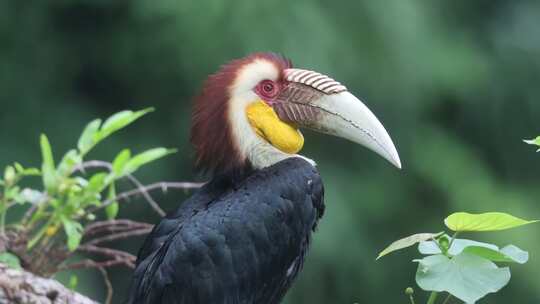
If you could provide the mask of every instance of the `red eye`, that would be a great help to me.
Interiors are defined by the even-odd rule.
[[[256,93],[261,97],[267,101],[269,101],[278,95],[279,91],[279,84],[276,83],[270,80],[263,80],[257,85],[256,89]]]
[[[268,93],[271,93],[274,89],[274,85],[271,83],[267,83],[263,85],[263,90]]]

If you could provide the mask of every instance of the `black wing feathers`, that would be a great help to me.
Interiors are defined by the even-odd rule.
[[[319,175],[314,167],[301,158],[290,158],[265,169],[254,172],[237,185],[223,180],[212,181],[188,200],[156,226],[145,242],[139,254],[130,296],[130,303],[186,303],[263,304],[278,303],[302,267],[304,256],[309,245],[311,232],[324,211],[323,190]]]

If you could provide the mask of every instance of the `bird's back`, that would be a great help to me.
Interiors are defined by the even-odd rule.
[[[206,185],[156,226],[145,242],[139,253],[131,290],[129,304],[153,303],[228,304],[252,303],[263,304],[279,303],[292,282],[302,267],[305,254],[309,246],[311,234],[324,210],[322,182],[316,168],[301,158],[290,158],[264,169],[255,171],[238,183],[224,177],[215,179]]]

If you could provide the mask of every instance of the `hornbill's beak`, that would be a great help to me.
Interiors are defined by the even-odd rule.
[[[286,69],[285,74],[287,84],[278,96],[272,106],[280,119],[307,128],[320,132],[344,138],[367,147],[383,157],[397,167],[401,168],[400,158],[392,141],[384,127],[370,110],[357,98],[346,90],[344,86],[327,76],[312,71],[297,69]]]

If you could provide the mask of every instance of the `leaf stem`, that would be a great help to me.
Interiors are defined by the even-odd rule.
[[[436,298],[437,300],[438,292],[432,291],[428,299],[427,304],[435,304]]]
[[[5,187],[4,188],[4,192],[1,198],[0,199],[0,209],[1,207],[0,214],[0,236],[6,235],[5,234],[5,228],[6,216],[8,208],[8,202],[6,198],[7,191]]]
[[[459,232],[455,232],[452,237],[450,241],[448,246],[448,250],[450,250],[453,243],[457,236],[458,236]]]
[[[447,303],[452,296],[450,293],[449,293],[445,299],[442,303],[443,304],[447,304]]]

